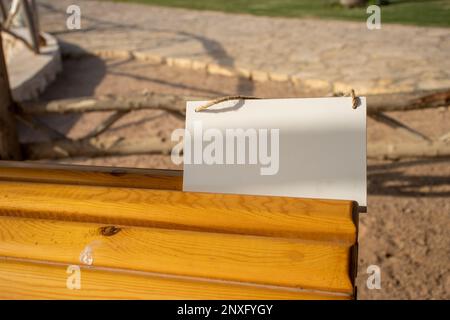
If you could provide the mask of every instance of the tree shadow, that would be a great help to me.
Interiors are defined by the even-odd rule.
[[[87,96],[93,96],[97,87],[107,74],[107,66],[104,60],[85,51],[82,58],[78,59],[62,59],[63,71],[59,73],[55,81],[51,84],[47,88],[39,98],[42,101],[46,101],[58,99],[73,98]],[[83,49],[77,46],[77,50],[83,51]],[[61,46],[66,45],[62,41]]]
[[[431,164],[446,163],[450,163],[450,159],[430,159],[428,160],[415,160],[389,163],[373,165],[368,166],[368,193],[372,195],[385,195],[407,197],[450,197],[450,177],[443,175],[431,175],[427,173],[412,174],[404,172],[408,167]],[[421,170],[422,172],[427,170]]]
[[[132,58],[106,64],[102,59],[89,53],[84,49],[76,45],[64,41],[58,37],[63,53],[69,46],[70,52],[80,52],[79,59],[63,59],[63,71],[56,79],[43,93],[39,98],[40,101],[49,101],[59,99],[93,96],[96,88],[103,79],[107,73],[118,76],[128,77],[180,89],[186,89],[204,93],[216,97],[226,95],[225,92],[192,86],[181,82],[167,80],[120,71],[114,69],[129,62]],[[169,34],[163,38],[150,42],[143,42],[141,50],[148,50],[170,46],[194,40],[201,44],[207,54],[219,64],[231,68],[235,67],[234,59],[228,53],[219,41],[195,34],[187,32],[154,27],[143,24],[131,23],[122,23],[106,20],[83,13],[83,19],[89,22],[88,26],[78,30],[63,29],[59,30],[51,30],[53,35],[59,36],[69,33],[83,33],[87,37],[89,33],[102,31],[123,32],[127,30],[134,30]],[[41,120],[62,133],[67,134],[79,120],[81,116],[76,114],[68,115],[54,115],[44,116]],[[228,94],[238,94],[251,95],[254,91],[254,83],[245,78],[239,77],[235,91]],[[45,137],[31,129],[21,126],[21,140],[26,141],[30,138],[39,140]],[[66,16],[66,12],[52,4],[46,3],[38,3],[41,10]]]
[[[108,71],[108,74],[124,77],[132,78],[137,80],[141,80],[151,82],[158,84],[180,89],[187,89],[211,95],[224,95],[224,93],[220,91],[204,88],[189,85],[179,82],[168,81],[151,77],[134,74],[130,72],[116,71]]]
[[[63,99],[93,96],[96,88],[103,79],[107,72],[107,67],[104,61],[98,57],[85,52],[82,59],[62,59],[63,71],[58,74],[55,79],[44,91],[36,101],[50,101],[59,99]],[[66,114],[64,115],[50,115],[40,116],[39,120],[63,134],[67,134],[79,120],[82,115],[76,114]],[[40,141],[48,139],[48,137],[24,125],[19,123],[19,133],[21,142]],[[78,47],[77,50],[83,50]],[[57,138],[53,135],[51,138]]]
[[[234,58],[230,56],[226,50],[220,42],[197,34],[184,31],[177,31],[149,26],[140,24],[127,23],[127,24],[111,21],[101,19],[84,13],[83,20],[89,21],[90,25],[86,28],[78,30],[69,30],[65,29],[51,32],[55,35],[62,35],[68,33],[78,32],[85,33],[104,30],[111,31],[116,30],[122,32],[130,30],[173,34],[173,38],[168,40],[164,40],[163,43],[159,42],[155,45],[160,48],[166,44],[170,46],[177,42],[181,42],[185,41],[194,40],[201,44],[207,54],[219,64],[231,68],[236,67]],[[236,94],[240,94],[251,95],[254,91],[254,83],[242,77],[238,77],[238,83],[236,87]],[[50,4],[40,3],[39,6],[47,11],[64,15],[67,14],[63,11]],[[153,48],[148,47],[149,43],[145,43],[145,47],[139,48],[142,50],[148,50]]]

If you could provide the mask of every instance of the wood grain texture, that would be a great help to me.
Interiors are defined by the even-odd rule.
[[[184,299],[274,299],[278,300],[285,299],[319,300],[330,299],[346,300],[353,298],[348,295],[329,294],[306,291],[299,291],[277,288],[230,283],[168,277],[149,274],[125,272],[120,272],[112,270],[100,270],[93,268],[80,267],[80,289],[68,289],[66,283],[67,279],[72,273],[67,271],[67,265],[59,265],[39,264],[28,262],[19,262],[0,258],[0,299],[169,299],[173,300]]]
[[[302,199],[298,198],[200,193],[142,189],[24,183],[0,181],[0,215],[17,216],[63,220],[181,229],[270,236],[289,237],[313,240],[342,242],[350,244],[356,242],[356,226],[353,220],[354,203],[350,201]]]
[[[182,191],[183,175],[182,171],[170,170],[144,169],[108,167],[99,167],[75,165],[62,165],[24,162],[0,161],[0,180],[11,181],[37,182],[59,184],[102,186],[109,187],[146,188],[153,189],[176,190]]]
[[[182,171],[55,165],[0,161],[0,298],[33,299],[284,299],[352,299],[356,255],[351,252],[357,238],[356,202],[344,201],[179,192],[182,188]],[[89,249],[94,265],[82,268],[83,290],[70,290],[65,287],[67,264],[82,264],[80,257]]]
[[[353,294],[352,280],[350,276],[351,260],[350,249],[348,245],[291,239],[250,236],[162,229],[128,227],[118,228],[107,234],[103,225],[8,217],[0,217],[0,256],[73,264],[79,264],[83,253],[90,253],[94,266],[126,269],[177,275],[264,284],[298,288],[340,292]]]

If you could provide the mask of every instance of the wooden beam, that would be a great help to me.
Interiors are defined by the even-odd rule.
[[[163,94],[152,92],[147,92],[143,93],[135,93],[123,96],[113,95],[109,95],[97,97],[87,97],[56,100],[45,102],[28,102],[22,104],[24,111],[30,114],[43,114],[54,113],[58,114],[96,112],[119,111],[131,111],[147,109],[157,109],[171,112],[184,114],[185,109],[186,97],[175,95]]]
[[[22,6],[25,14],[26,22],[27,25],[30,33],[30,37],[32,44],[33,51],[38,55],[40,51],[40,47],[39,32],[37,28],[37,25],[35,21],[35,16],[33,12],[32,3],[28,0],[21,0],[22,2]]]
[[[450,89],[443,89],[439,90],[422,91],[412,92],[371,95],[367,96],[367,110],[368,114],[381,113],[379,112],[402,111],[407,111],[425,109],[443,107],[450,105]]]
[[[355,205],[352,201],[303,199],[298,198],[183,192],[175,191],[84,186],[0,181],[0,215],[29,217],[34,218],[93,222],[124,225],[239,234],[295,238],[320,241],[330,241],[351,244],[356,241],[356,228],[354,218]]]
[[[96,267],[115,268],[164,274],[249,283],[338,292],[353,294],[353,280],[350,275],[352,263],[351,246],[341,243],[265,237],[147,228],[125,227],[114,227],[96,224],[9,217],[0,217],[0,256],[70,264],[79,264],[83,262]]]
[[[29,0],[30,2],[31,9],[33,16],[33,21],[35,25],[35,29],[39,45],[40,46],[45,45],[45,39],[41,36],[41,32],[39,15],[39,11],[37,3],[37,0]]]
[[[183,183],[183,172],[179,170],[169,170],[147,169],[93,166],[77,165],[50,164],[29,162],[0,161],[0,180],[7,181],[39,182],[44,183],[112,187],[139,188],[171,190],[176,190],[181,191]]]
[[[54,113],[58,114],[71,113],[98,112],[101,111],[127,111],[147,109],[158,109],[184,115],[185,109],[185,104],[187,100],[207,100],[207,98],[191,97],[184,97],[175,95],[161,94],[150,92],[145,93],[138,93],[122,96],[112,95],[97,97],[87,97],[57,100],[45,102],[32,102],[23,104],[24,109],[27,113],[34,114],[43,114]],[[370,95],[367,96],[367,110],[368,114],[373,114],[382,112],[399,111],[406,111],[431,108],[444,107],[450,105],[450,89],[386,94]]]
[[[80,289],[68,289],[66,283],[71,273],[67,273],[68,265],[58,264],[50,264],[16,261],[10,259],[0,258],[0,299],[137,299],[155,299],[159,300],[216,299],[227,300],[232,299],[257,300],[264,299],[279,300],[283,299],[322,300],[328,299],[343,300],[352,299],[350,295],[327,293],[321,293],[303,290],[294,290],[286,288],[277,288],[265,286],[248,285],[235,283],[164,276],[153,274],[130,272],[114,270],[105,270],[89,267],[80,266]]]
[[[10,87],[4,53],[3,52],[2,37],[0,31],[0,160],[21,160],[21,154],[17,131],[15,120],[12,110],[14,105],[11,94]]]

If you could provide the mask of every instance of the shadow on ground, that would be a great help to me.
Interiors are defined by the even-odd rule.
[[[368,193],[374,195],[387,195],[407,197],[450,197],[450,180],[447,175],[431,174],[427,172],[420,174],[413,172],[408,172],[408,168],[419,166],[438,164],[445,165],[449,165],[450,159],[427,159],[425,160],[412,160],[400,162],[387,163],[372,165],[368,165]]]

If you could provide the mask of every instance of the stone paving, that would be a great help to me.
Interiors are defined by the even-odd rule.
[[[75,2],[70,0],[42,0],[40,4],[41,25],[43,30],[55,34],[60,40],[79,46],[88,51],[114,55],[129,54],[134,57],[186,67],[227,75],[237,74],[257,80],[291,81],[303,86],[337,92],[345,92],[353,88],[360,94],[446,88],[450,87],[450,29],[407,26],[383,24],[381,30],[368,30],[365,21],[353,22],[307,19],[273,18],[157,7],[140,4],[89,1],[81,0],[76,2],[81,8],[81,30],[68,30],[66,26],[66,8]]]

